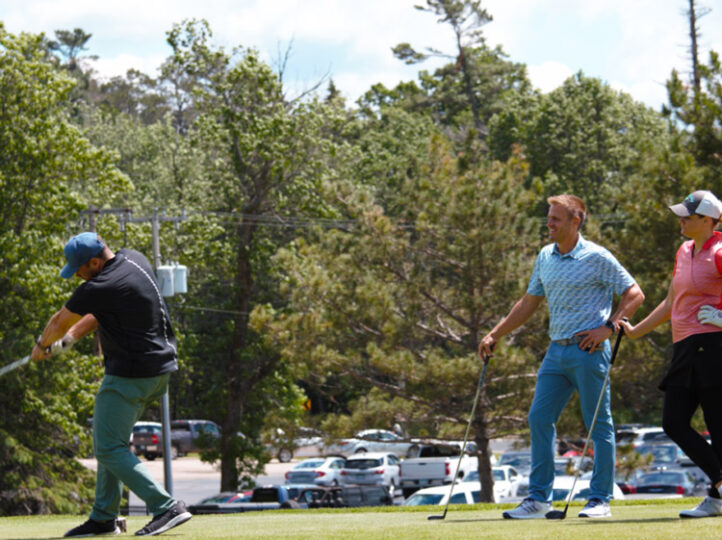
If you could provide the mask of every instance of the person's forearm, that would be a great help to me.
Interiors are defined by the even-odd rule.
[[[643,302],[645,297],[640,287],[636,283],[627,289],[621,296],[617,309],[610,319],[614,322],[616,322],[624,318],[631,318],[632,316],[641,305]]]
[[[665,299],[644,319],[639,323],[633,327],[631,337],[637,338],[643,336],[662,324],[666,322],[671,318],[672,308],[672,303]]]
[[[98,325],[97,320],[92,314],[87,314],[70,328],[65,332],[69,335],[76,341],[81,338],[96,330]]]
[[[512,308],[507,316],[502,319],[492,330],[490,333],[496,340],[508,334],[528,321],[538,307],[540,300],[536,300],[532,301],[528,295],[523,297]]]

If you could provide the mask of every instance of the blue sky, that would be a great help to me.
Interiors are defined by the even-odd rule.
[[[391,87],[401,80],[415,79],[419,66],[406,66],[391,55],[390,48],[406,40],[419,49],[429,45],[444,51],[454,52],[453,35],[448,27],[437,23],[433,15],[413,9],[424,0],[365,0],[361,2],[331,0],[0,0],[0,18],[9,32],[44,32],[52,37],[54,30],[79,27],[92,34],[89,53],[100,57],[92,66],[102,76],[122,75],[131,66],[152,75],[170,51],[164,36],[173,24],[188,18],[204,18],[210,22],[216,43],[229,49],[238,45],[257,48],[268,63],[275,64],[281,50],[294,43],[284,79],[293,93],[309,87],[327,73],[348,99],[354,100],[377,81]],[[663,84],[674,67],[686,74],[689,70],[687,20],[683,14],[688,0],[488,0],[481,3],[495,18],[483,29],[489,45],[501,45],[512,61],[526,63],[533,84],[546,93],[559,85],[566,77],[580,70],[602,80],[656,109],[667,100]],[[700,20],[702,61],[707,59],[710,48],[722,53],[722,1],[700,0],[712,11]],[[433,70],[434,62],[423,66]]]

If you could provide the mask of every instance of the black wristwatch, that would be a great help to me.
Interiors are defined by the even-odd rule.
[[[615,327],[611,320],[607,320],[604,325],[612,331],[612,333],[613,335],[615,331]]]

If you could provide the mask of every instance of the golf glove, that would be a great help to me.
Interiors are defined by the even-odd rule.
[[[710,305],[703,305],[699,310],[697,316],[698,320],[703,324],[710,324],[722,328],[722,311]]]
[[[68,351],[72,346],[75,341],[73,337],[68,334],[66,334],[62,339],[58,340],[51,344],[50,349],[50,354],[54,356],[55,355],[62,354]]]

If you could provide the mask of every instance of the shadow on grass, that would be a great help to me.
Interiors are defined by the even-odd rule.
[[[585,518],[581,518],[571,517],[571,520],[536,520],[542,522],[554,521],[559,522],[565,522],[579,526],[583,526],[613,524],[637,524],[654,523],[679,522],[680,518],[671,516],[669,517],[651,518],[643,519],[639,518],[625,519],[596,519],[592,520]],[[449,518],[440,521],[452,523],[473,523],[496,522],[505,522],[512,523],[514,522],[527,523],[531,520],[521,520],[507,519],[500,517],[498,518],[473,518],[469,519]]]

